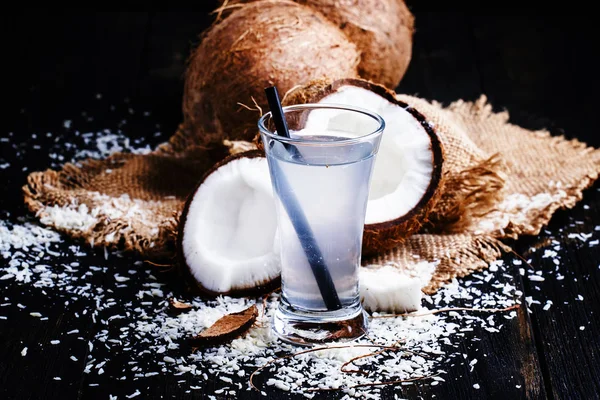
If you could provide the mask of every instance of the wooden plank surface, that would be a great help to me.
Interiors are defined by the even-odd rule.
[[[440,385],[433,387],[419,387],[419,391],[407,393],[409,398],[420,396],[428,398],[434,395],[438,398],[492,398],[496,397],[536,399],[546,397],[528,315],[522,308],[519,312],[519,318],[504,326],[501,335],[492,335],[482,330],[476,332],[474,336],[482,339],[474,346],[465,341],[463,353],[468,354],[467,359],[484,359],[485,363],[471,371],[468,365],[456,365],[449,369],[449,385]],[[447,104],[458,99],[476,100],[482,92],[481,76],[478,69],[477,54],[473,45],[471,21],[467,16],[457,13],[425,13],[416,15],[416,29],[413,59],[406,76],[396,91],[403,93],[412,94]],[[513,281],[519,290],[523,290],[522,281],[517,270],[509,271],[513,276]],[[480,384],[480,389],[474,389],[473,384]],[[506,263],[510,261],[511,257],[505,257]],[[485,286],[481,290],[491,289]],[[492,374],[495,379],[488,379]]]
[[[564,134],[570,138],[576,138],[595,146],[600,146],[600,135],[594,132],[595,118],[591,108],[598,107],[598,98],[591,95],[598,86],[598,80],[592,78],[587,52],[592,43],[585,37],[590,30],[586,17],[576,18],[544,17],[529,15],[498,18],[487,16],[472,17],[474,34],[484,89],[496,107],[509,109],[513,122],[536,129],[548,128],[555,134]],[[549,311],[543,311],[541,306],[533,306],[532,320],[548,393],[555,398],[600,398],[600,326],[595,317],[600,311],[600,246],[590,247],[589,243],[600,238],[600,232],[594,229],[600,225],[600,185],[586,191],[583,200],[572,210],[558,212],[540,237],[520,240],[516,247],[526,258],[530,258],[535,269],[541,269],[548,278],[542,282],[531,282],[525,279],[525,295],[542,302],[553,301]],[[531,252],[530,247],[545,249],[557,249],[559,262],[557,267],[552,257],[543,257],[544,251]],[[585,243],[569,234],[581,233],[593,235]],[[499,46],[488,46],[496,42]]]

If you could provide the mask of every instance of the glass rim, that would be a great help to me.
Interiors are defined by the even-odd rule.
[[[286,112],[293,111],[311,109],[325,109],[340,110],[359,113],[367,116],[378,122],[378,127],[373,131],[357,137],[331,141],[311,140],[307,140],[299,138],[287,138],[271,131],[265,126],[265,121],[273,116],[271,112],[265,113],[258,121],[258,127],[260,132],[268,137],[283,143],[311,146],[336,146],[353,144],[362,142],[380,134],[385,130],[385,121],[380,115],[364,108],[332,103],[323,104],[315,103],[307,103],[287,106],[282,108],[285,117]]]

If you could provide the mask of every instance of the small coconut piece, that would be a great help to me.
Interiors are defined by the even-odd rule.
[[[191,275],[203,293],[214,296],[222,294],[235,295],[246,295],[270,291],[279,285],[280,267],[279,257],[275,250],[275,242],[277,226],[274,200],[267,162],[263,152],[255,150],[229,156],[217,164],[204,175],[197,187],[189,196],[179,221],[178,240],[178,251],[182,270]]]
[[[174,298],[169,298],[169,300],[170,310],[175,313],[178,313],[186,311],[194,307],[190,304],[186,304],[188,303],[181,302]]]
[[[334,103],[361,107],[376,112],[382,116],[386,124],[373,172],[366,214],[363,242],[363,255],[374,255],[397,246],[404,239],[420,229],[440,197],[442,183],[442,169],[444,157],[441,141],[434,128],[419,111],[396,99],[395,94],[384,87],[361,79],[343,79],[334,81],[319,80],[287,93],[283,101],[285,105],[304,103]],[[349,121],[338,121],[329,114],[329,122],[317,117],[307,122],[306,128],[336,130],[332,124],[347,123]]]
[[[372,312],[404,313],[419,310],[421,306],[422,294],[422,288],[425,281],[421,278],[416,276],[412,276],[392,266],[387,265],[382,267],[376,267],[366,266],[359,269],[360,298],[365,311]]]
[[[208,328],[196,336],[191,339],[195,346],[201,346],[221,344],[232,340],[240,336],[248,330],[254,323],[258,315],[258,310],[255,304],[242,311],[225,315]]]
[[[297,4],[291,1],[281,0],[242,4],[204,33],[198,46],[190,57],[185,78],[183,105],[184,124],[186,131],[203,138],[203,142],[220,142],[224,139],[235,140],[252,140],[257,131],[256,122],[267,105],[263,88],[276,85],[282,93],[297,85],[322,77],[336,78],[357,76],[357,67],[360,57],[356,47],[336,25],[309,7]]]

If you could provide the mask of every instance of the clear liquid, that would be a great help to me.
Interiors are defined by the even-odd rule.
[[[317,147],[286,148],[279,143],[274,143],[272,149],[268,154],[271,173],[276,192],[282,269],[282,302],[299,311],[311,312],[328,310],[309,260],[315,254],[307,255],[298,236],[298,224],[308,223],[311,233],[332,279],[342,307],[355,307],[359,304],[358,269],[360,261],[363,227],[370,180],[374,160],[371,143],[361,143],[350,146],[330,148]],[[305,139],[327,141],[341,139],[334,137],[304,137]]]

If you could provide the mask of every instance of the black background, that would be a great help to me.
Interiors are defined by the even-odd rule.
[[[79,11],[33,11],[1,15],[2,86],[3,110],[0,122],[2,133],[13,130],[18,137],[60,126],[66,116],[92,107],[96,92],[115,102],[127,98],[139,107],[152,111],[166,138],[181,120],[182,79],[188,54],[198,40],[198,35],[211,21],[215,2],[204,2],[197,11],[116,13]],[[599,98],[597,21],[591,10],[577,15],[557,14],[545,15],[535,8],[498,9],[494,11],[447,12],[434,9],[426,2],[409,2],[416,19],[413,60],[397,91],[447,103],[457,99],[474,100],[484,93],[497,110],[509,109],[512,121],[530,128],[544,128],[600,147],[598,128]],[[488,366],[480,368],[476,382],[486,382],[482,391],[473,390],[467,369],[455,372],[451,381],[436,387],[425,386],[400,395],[445,398],[600,398],[600,326],[595,320],[600,302],[599,251],[564,241],[568,272],[577,282],[561,285],[542,285],[542,294],[553,299],[556,306],[551,313],[533,314],[530,318],[521,310],[519,322],[502,335],[482,334],[482,348],[488,352]],[[80,369],[70,368],[61,382],[53,382],[47,371],[73,352],[66,349],[54,355],[42,352],[26,359],[19,357],[23,338],[42,342],[48,339],[50,330],[61,333],[74,327],[59,323],[64,316],[58,310],[50,324],[33,326],[28,317],[16,317],[17,325],[0,322],[0,398],[108,398],[108,390],[88,387]],[[575,219],[586,221],[580,231],[589,233],[599,221],[600,198],[597,183],[574,210],[558,212],[548,229],[555,232]],[[3,215],[25,215],[19,191],[27,172],[13,169],[3,172],[3,196],[0,201]],[[143,398],[188,398],[171,377],[153,379]],[[42,160],[25,159],[30,171],[47,167]],[[524,238],[515,245],[522,250],[544,238]],[[536,259],[533,264],[542,268],[554,268],[549,260]],[[507,381],[509,376],[524,384],[520,390]],[[535,289],[523,281],[521,289],[527,294]],[[128,394],[134,391],[120,383],[119,393]],[[571,302],[578,293],[584,293],[585,302]],[[583,324],[589,327],[583,333],[577,329]],[[104,385],[117,385],[107,378]],[[583,210],[582,203],[590,205],[590,210]],[[144,136],[145,131],[129,133]]]
[[[397,91],[447,102],[460,98],[474,99],[484,92],[495,107],[508,109],[519,123],[522,114],[552,120],[553,125],[594,145],[600,145],[598,136],[591,127],[599,105],[598,52],[599,43],[593,13],[544,15],[539,9],[523,7],[478,13],[432,11],[427,2],[408,2],[417,18],[413,60]],[[36,11],[3,15],[2,39],[4,92],[6,101],[16,111],[26,104],[48,108],[81,101],[87,95],[98,92],[108,95],[138,97],[158,108],[173,128],[181,119],[182,77],[189,52],[198,42],[198,35],[212,20],[215,2],[203,2],[201,10],[192,12],[115,13],[110,12]]]

